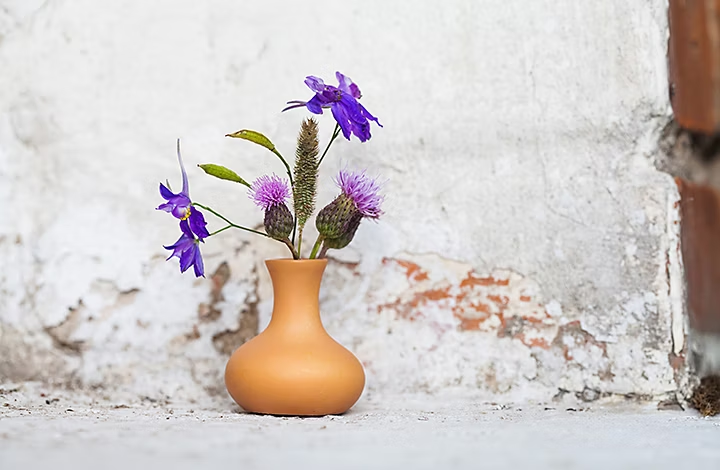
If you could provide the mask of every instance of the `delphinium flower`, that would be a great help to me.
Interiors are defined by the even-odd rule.
[[[167,202],[158,206],[156,210],[162,210],[171,214],[180,220],[180,227],[182,234],[175,244],[164,247],[173,251],[168,260],[173,257],[179,257],[181,272],[185,272],[189,267],[193,265],[196,277],[204,276],[204,265],[198,243],[210,236],[206,228],[207,224],[203,215],[197,208],[193,206],[189,194],[189,187],[187,175],[181,157],[179,139],[177,145],[177,154],[182,176],[182,190],[176,194],[160,182],[160,194]]]
[[[292,232],[294,225],[294,219],[292,214],[288,208],[286,202],[290,195],[290,191],[287,182],[278,176],[273,174],[272,176],[266,175],[257,178],[251,185],[249,195],[257,205],[263,209],[265,213],[264,218],[264,224],[266,232],[269,236],[277,240],[286,241]]]
[[[172,254],[166,259],[168,260],[174,257],[179,257],[180,269],[183,273],[192,266],[196,277],[204,277],[204,265],[199,245],[203,240],[195,237],[195,235],[191,230],[187,219],[183,219],[180,223],[182,234],[175,244],[168,246],[164,246],[165,249],[172,250]]]
[[[177,148],[177,154],[182,176],[182,188],[180,192],[176,194],[160,182],[160,194],[167,202],[157,207],[157,210],[162,210],[171,214],[182,221],[189,220],[189,226],[193,233],[198,236],[201,240],[209,236],[209,234],[206,229],[206,222],[202,213],[196,208],[192,206],[192,202],[189,195],[189,186],[187,174],[184,167],[180,151],[180,143],[178,139]]]
[[[325,84],[321,78],[313,76],[306,77],[305,84],[316,94],[308,101],[290,101],[288,106],[283,111],[299,107],[306,107],[311,113],[322,114],[325,107],[330,109],[345,138],[349,140],[352,133],[363,143],[371,138],[370,127],[370,120],[382,127],[377,118],[372,115],[358,100],[362,97],[359,87],[348,77],[337,71],[336,76],[339,83],[337,87]]]
[[[327,249],[340,249],[348,245],[352,240],[362,219],[366,218],[377,219],[382,215],[381,206],[384,198],[380,193],[380,184],[374,179],[366,175],[364,171],[356,172],[341,170],[335,182],[341,188],[341,194],[334,200],[319,212],[316,218],[316,226],[320,235],[314,251],[319,247],[319,241],[323,242],[322,256]]]

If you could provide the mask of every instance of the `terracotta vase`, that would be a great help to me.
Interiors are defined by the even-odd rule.
[[[278,415],[313,416],[343,413],[355,404],[364,389],[365,377],[362,366],[354,355],[329,336],[321,322],[318,299],[320,286],[327,260],[291,260],[279,259],[265,261],[273,283],[274,303],[271,321],[264,331],[235,351],[228,362],[225,373],[225,384],[233,399],[246,411]]]

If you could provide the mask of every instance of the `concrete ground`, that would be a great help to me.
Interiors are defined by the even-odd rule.
[[[64,392],[46,392],[0,389],[0,466],[1,470],[67,469],[71,470],[169,468],[174,470],[226,468],[257,469],[435,469],[445,468],[550,469],[720,469],[720,419],[703,418],[691,410],[658,410],[656,403],[610,402],[578,405],[562,404],[502,405],[472,402],[457,398],[381,399],[377,397],[365,398],[346,415],[317,418],[285,418],[241,413],[228,402],[208,404],[179,404],[147,397],[133,400],[111,400]]]

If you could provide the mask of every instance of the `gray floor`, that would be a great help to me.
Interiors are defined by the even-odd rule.
[[[446,468],[549,469],[720,469],[720,419],[703,418],[691,411],[658,411],[654,404],[619,403],[568,408],[568,404],[500,405],[467,402],[459,399],[365,400],[344,416],[316,418],[283,418],[239,413],[228,406],[226,411],[203,411],[203,407],[142,400],[133,405],[100,403],[79,399],[74,405],[72,397],[29,399],[0,394],[0,469],[71,469],[75,470],[165,468],[176,470],[191,469],[350,469],[442,469]]]

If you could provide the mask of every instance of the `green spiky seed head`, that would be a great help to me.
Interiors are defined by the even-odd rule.
[[[318,176],[318,163],[317,158],[319,151],[318,124],[312,117],[303,121],[298,137],[294,172],[293,201],[300,231],[314,211]]]

